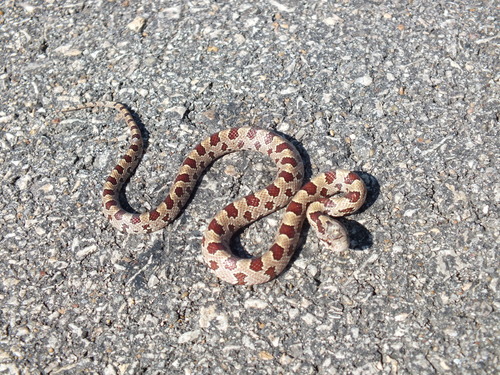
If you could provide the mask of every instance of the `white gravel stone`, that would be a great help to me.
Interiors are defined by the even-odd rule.
[[[245,301],[244,306],[247,309],[265,309],[268,305],[265,301],[258,299],[249,299]]]
[[[355,82],[357,84],[365,86],[370,86],[373,82],[373,78],[368,75],[364,75],[356,79]]]
[[[343,22],[342,18],[336,15],[333,15],[323,19],[323,23],[324,23],[329,26],[334,26],[338,24]]]
[[[183,344],[194,341],[200,336],[201,332],[200,330],[195,330],[193,331],[188,331],[179,336],[178,340],[176,341],[180,344]]]
[[[127,27],[128,28],[133,31],[139,33],[143,30],[146,24],[147,19],[143,17],[139,16],[136,16],[133,21],[128,24]]]

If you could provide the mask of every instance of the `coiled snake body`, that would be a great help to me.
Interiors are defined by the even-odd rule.
[[[202,252],[205,263],[220,278],[229,283],[249,285],[263,283],[273,279],[282,272],[294,254],[304,220],[306,216],[325,247],[338,251],[347,249],[349,244],[347,232],[343,226],[331,217],[353,213],[363,204],[366,196],[365,185],[356,173],[340,169],[320,174],[302,186],[304,168],[300,155],[291,143],[271,131],[252,127],[243,127],[224,130],[210,136],[194,147],[184,160],[166,198],[155,209],[139,214],[125,211],[120,204],[119,195],[121,188],[135,170],[142,154],[143,142],[141,132],[128,110],[121,103],[107,102],[96,102],[68,108],[63,111],[69,111],[95,107],[107,107],[117,109],[125,120],[130,131],[130,144],[128,150],[118,162],[105,182],[102,197],[103,213],[115,228],[128,233],[147,233],[161,229],[171,223],[178,215],[187,202],[202,172],[216,159],[231,152],[242,150],[254,150],[269,156],[276,164],[278,170],[275,180],[265,188],[230,204],[216,214],[209,224],[202,241]],[[234,255],[229,247],[230,239],[237,230],[285,206],[285,211],[274,241],[268,251],[257,257],[241,258]]]

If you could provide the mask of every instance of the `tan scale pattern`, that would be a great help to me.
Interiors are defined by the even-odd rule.
[[[331,216],[343,216],[356,211],[364,202],[366,195],[364,183],[355,173],[344,170],[331,171],[318,175],[302,187],[302,181],[304,172],[301,157],[293,145],[283,138],[267,130],[250,127],[233,128],[221,131],[205,139],[192,149],[182,164],[166,198],[153,210],[139,214],[127,212],[121,206],[118,199],[121,188],[136,168],[143,151],[143,143],[140,130],[129,111],[121,103],[107,102],[96,102],[68,108],[63,111],[70,111],[96,107],[114,108],[120,112],[127,124],[130,132],[130,146],[110,174],[104,185],[102,200],[103,213],[115,228],[128,233],[147,233],[161,229],[172,222],[184,207],[203,171],[216,159],[228,153],[243,150],[258,151],[268,156],[276,163],[278,171],[275,180],[265,188],[230,204],[215,215],[204,234],[202,242],[202,253],[206,264],[220,278],[232,284],[250,285],[263,283],[272,280],[282,272],[292,257],[299,238],[304,219],[307,217],[324,245],[334,250],[345,250],[348,246],[347,231]],[[237,230],[285,206],[285,210],[274,241],[270,248],[260,256],[247,259],[236,257],[229,248],[230,239]]]

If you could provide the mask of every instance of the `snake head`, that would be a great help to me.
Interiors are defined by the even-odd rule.
[[[324,213],[324,206],[320,202],[315,202],[310,205],[307,211],[307,217],[310,224],[315,231],[317,236],[325,247],[333,251],[346,251],[349,247],[349,237],[346,229],[339,221]]]
[[[339,221],[335,220],[330,217],[326,215],[321,215],[324,230],[323,232],[317,231],[318,237],[325,247],[333,251],[337,252],[344,251],[349,249],[349,237],[347,231],[343,225]]]

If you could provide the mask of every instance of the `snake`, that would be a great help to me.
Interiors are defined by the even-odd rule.
[[[344,225],[334,218],[354,213],[364,204],[367,190],[363,181],[355,172],[342,169],[331,170],[317,175],[304,184],[304,164],[298,151],[290,141],[270,130],[248,126],[229,128],[208,136],[193,148],[184,159],[166,197],[157,207],[143,213],[131,212],[123,208],[119,198],[123,186],[132,176],[142,157],[144,143],[141,130],[126,106],[117,102],[93,102],[65,108],[64,112],[96,107],[104,107],[116,109],[129,127],[129,143],[127,151],[119,160],[105,181],[102,193],[102,208],[104,215],[115,229],[127,233],[148,233],[162,229],[174,221],[180,214],[188,202],[205,170],[217,159],[227,154],[243,150],[260,152],[273,160],[277,168],[276,178],[266,187],[228,204],[211,219],[203,235],[201,247],[204,262],[217,277],[231,284],[244,285],[262,284],[276,278],[288,265],[296,250],[304,223],[306,218],[316,233],[323,247],[333,251],[343,251],[349,249],[349,235]],[[259,255],[238,256],[231,249],[231,239],[239,230],[276,211],[285,208],[273,242],[268,250]]]

